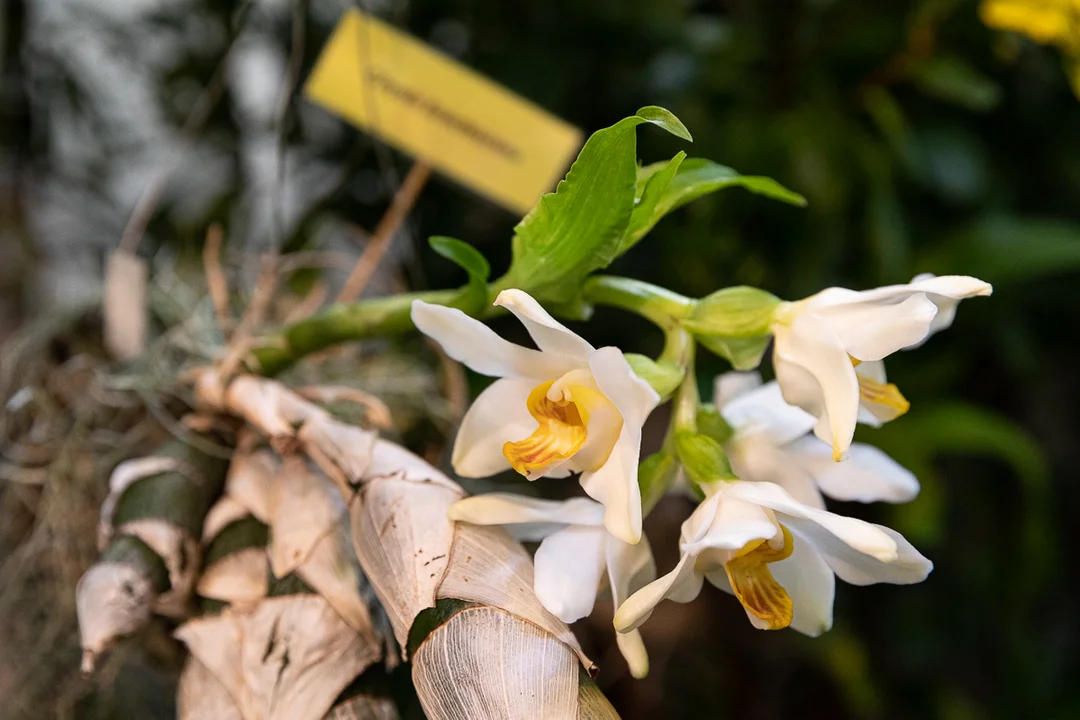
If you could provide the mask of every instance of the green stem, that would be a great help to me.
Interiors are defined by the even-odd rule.
[[[276,375],[307,355],[340,343],[401,334],[415,328],[410,317],[411,304],[416,298],[430,303],[454,307],[461,295],[456,289],[397,295],[334,305],[315,315],[284,327],[279,335],[266,338],[265,343],[252,351],[259,364],[259,373],[268,376]]]
[[[675,432],[697,430],[697,414],[700,403],[700,399],[694,365],[694,342],[690,338],[688,352],[685,361],[685,376],[676,393],[674,398],[672,422],[671,426]]]
[[[616,307],[636,313],[651,321],[666,332],[678,326],[678,321],[689,313],[693,309],[695,301],[661,287],[633,279],[611,276],[598,275],[590,277],[585,283],[583,290],[583,297],[586,302]]]
[[[398,295],[335,305],[317,314],[287,326],[278,335],[265,338],[263,343],[251,350],[259,364],[258,372],[268,376],[276,375],[307,355],[340,343],[401,334],[413,329],[410,313],[412,300],[420,299],[430,303],[456,307],[484,317],[496,313],[498,309],[489,306],[479,309],[470,306],[468,295],[458,290],[443,290]],[[644,316],[665,331],[667,342],[663,358],[680,365],[689,337],[679,328],[678,321],[693,309],[694,301],[660,287],[632,279],[608,276],[592,276],[585,284],[582,295],[584,302],[617,307]]]

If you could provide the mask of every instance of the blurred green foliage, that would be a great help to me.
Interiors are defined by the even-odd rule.
[[[911,538],[938,567],[926,583],[913,587],[838,588],[836,629],[819,639],[753,631],[730,598],[709,590],[693,606],[664,605],[643,630],[653,658],[651,677],[637,684],[624,673],[603,623],[581,627],[586,644],[604,667],[598,682],[624,717],[1080,717],[1080,618],[1071,553],[1080,540],[1078,276],[1080,257],[1080,106],[1070,89],[1056,50],[982,25],[976,0],[559,0],[509,3],[498,0],[386,0],[371,9],[590,132],[648,105],[666,106],[693,132],[693,146],[665,133],[639,132],[638,155],[646,166],[684,149],[750,176],[771,176],[809,201],[804,209],[738,190],[708,196],[670,214],[611,268],[697,298],[729,285],[753,285],[790,300],[834,284],[860,288],[908,280],[918,272],[973,274],[996,285],[993,298],[963,304],[954,327],[919,350],[890,359],[890,374],[912,402],[912,412],[881,430],[860,430],[862,440],[879,444],[920,476],[924,492],[902,508],[839,505],[841,511],[893,526]],[[109,57],[143,73],[152,96],[139,108],[176,132],[212,77],[247,2],[209,0],[161,4],[120,19],[91,3],[11,0],[4,7],[5,180],[11,192],[0,217],[7,268],[0,269],[0,289],[26,314],[34,275],[9,268],[46,266],[39,197],[57,187],[77,222],[76,245],[102,253],[116,243],[135,196],[107,190],[149,151],[65,48],[43,18],[60,6],[75,8],[67,19]],[[286,251],[323,247],[327,221],[374,225],[407,161],[299,100],[285,123],[285,155],[310,174],[287,178],[296,205],[278,243]],[[207,184],[193,205],[186,185],[172,186],[152,220],[141,253],[194,250],[211,221],[223,222],[234,248],[261,250],[271,229],[259,229],[253,191],[262,181],[241,149],[281,125],[274,113],[250,113],[234,82],[242,64],[187,152],[215,158],[193,174]],[[510,265],[514,217],[441,179],[428,186],[410,222],[417,251],[403,259],[416,288],[458,286],[462,272],[428,252],[420,237],[460,237],[481,250],[498,278]],[[289,3],[256,3],[243,23],[269,65],[284,68],[291,43]],[[583,332],[595,343],[656,355],[661,338],[642,321],[602,309]],[[346,2],[306,1],[302,71],[305,75]],[[663,570],[674,563],[674,536],[690,502],[668,498],[646,524]],[[448,240],[441,251],[477,275],[483,267]],[[163,55],[145,47],[150,36],[168,39],[173,52]],[[723,360],[703,354],[701,372],[723,372]],[[310,198],[297,189],[307,179],[319,189]],[[70,144],[84,146],[76,164]]]

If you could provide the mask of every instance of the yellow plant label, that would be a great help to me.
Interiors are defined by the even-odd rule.
[[[529,211],[543,193],[552,189],[583,140],[579,130],[421,42],[375,18],[355,10],[347,11],[324,49],[306,85],[305,94],[311,100],[507,208],[522,213]]]

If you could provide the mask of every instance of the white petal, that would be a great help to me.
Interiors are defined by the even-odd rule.
[[[637,591],[619,607],[615,614],[613,623],[618,632],[624,633],[635,629],[647,620],[655,608],[662,600],[667,599],[682,603],[690,602],[699,595],[703,582],[703,576],[695,570],[695,556],[684,553],[673,570]]]
[[[649,662],[647,653],[639,631],[635,629],[624,633],[616,632],[616,641],[620,652],[626,661],[632,677],[636,679],[641,679],[647,676],[649,669]]]
[[[832,570],[810,542],[793,532],[794,545],[792,554],[787,559],[769,565],[772,574],[789,595],[793,604],[792,628],[807,635],[815,637],[831,628],[833,620],[833,605],[835,589],[835,578]]]
[[[594,352],[589,361],[589,366],[592,371],[599,390],[618,408],[626,424],[640,428],[648,416],[660,401],[660,396],[650,385],[635,374],[620,350],[613,347],[604,347]]]
[[[777,328],[775,335],[774,368],[785,400],[819,418],[814,433],[832,445],[835,457],[839,459],[847,450],[853,436],[859,409],[859,388],[855,370],[842,344],[826,323],[811,315],[804,313],[795,318],[790,328]]]
[[[611,534],[624,542],[634,544],[640,540],[642,529],[642,514],[640,490],[637,479],[640,438],[640,428],[635,432],[625,423],[618,440],[604,465],[596,471],[587,471],[581,474],[580,483],[587,494],[604,506],[604,525]]]
[[[605,548],[606,534],[602,528],[570,526],[551,535],[542,542],[534,557],[535,567],[534,590],[544,607],[564,622],[571,623],[591,613],[605,564]]]
[[[521,321],[540,350],[546,353],[552,353],[587,362],[594,349],[589,343],[557,321],[533,298],[522,290],[510,289],[501,292],[493,304],[507,308]]]
[[[848,460],[838,463],[832,461],[830,449],[816,438],[807,436],[789,446],[794,461],[805,468],[813,475],[818,486],[828,496],[841,501],[875,502],[880,501],[899,503],[913,500],[919,492],[919,483],[915,476],[879,449],[867,444],[855,443],[850,447]]]
[[[857,551],[853,548],[842,543],[824,543],[815,540],[816,547],[839,578],[853,585],[866,585],[878,583],[907,584],[922,582],[934,568],[932,562],[919,553],[905,538],[892,529],[874,524],[867,524],[889,537],[896,546],[897,559],[887,563]]]
[[[623,427],[607,462],[596,471],[583,473],[581,483],[586,492],[605,506],[605,524],[611,534],[623,541],[633,544],[640,540],[642,516],[640,492],[637,477],[642,425],[649,414],[659,402],[659,396],[647,383],[636,376],[618,348],[606,347],[595,351],[589,361],[599,390],[616,406],[623,418]]]
[[[721,491],[720,501],[708,531],[702,539],[695,543],[685,543],[680,545],[681,551],[699,554],[707,548],[731,550],[739,550],[752,540],[774,538],[779,530],[759,505],[730,496],[726,491]]]
[[[797,502],[778,486],[768,483],[744,483],[735,483],[727,492],[747,500],[771,508],[780,515],[780,521],[811,542],[837,575],[847,582],[860,585],[882,582],[905,584],[923,581],[932,568],[932,563],[920,554],[899,534],[887,528],[805,506]]]
[[[698,505],[692,513],[681,525],[680,545],[692,545],[701,541],[711,527],[722,498],[722,493],[714,492]]]
[[[840,288],[829,288],[808,299],[808,304],[815,311],[829,307],[864,303],[882,305],[899,303],[915,293],[931,293],[957,300],[977,296],[989,296],[992,292],[992,288],[989,284],[971,276],[936,276],[928,273],[916,276],[911,283],[886,286],[862,291],[856,291]]]
[[[930,274],[924,274],[916,277],[910,285],[922,292],[945,298],[959,300],[979,296],[991,296],[993,288],[990,284],[970,276],[944,276],[936,277]]]
[[[734,400],[762,385],[762,378],[758,371],[734,371],[717,375],[714,381],[714,397],[713,402],[721,409]]]
[[[810,432],[816,424],[816,417],[803,410],[785,401],[779,384],[774,381],[748,391],[722,406],[722,416],[739,433],[763,433],[776,445],[782,445]]]
[[[945,328],[952,322],[956,305],[962,299],[977,296],[989,296],[993,288],[987,283],[969,276],[950,276],[936,277],[931,274],[918,275],[910,284],[894,285],[858,292],[840,288],[830,288],[808,299],[807,304],[812,311],[831,316],[835,312],[846,312],[856,305],[873,306],[879,307],[899,304],[918,294],[924,294],[937,308],[928,328],[921,338],[901,347],[914,347],[922,343],[929,334]],[[852,354],[861,359],[871,359],[862,357],[853,350]]]
[[[887,378],[884,361],[867,361],[861,362],[855,369],[856,375],[870,379],[883,384],[887,382]]]
[[[499,525],[525,523],[544,523],[570,525],[603,526],[603,507],[590,499],[580,497],[562,501],[547,500],[508,493],[491,493],[466,498],[455,503],[449,510],[449,519],[482,525]]]
[[[607,569],[614,607],[618,609],[634,591],[655,579],[656,569],[650,546],[644,535],[637,545],[629,545],[609,536],[606,545]],[[648,672],[648,656],[639,632],[633,630],[627,633],[616,633],[617,644],[621,653],[626,660],[632,676],[636,678],[644,678]]]
[[[820,313],[834,331],[849,354],[861,361],[879,360],[903,348],[919,343],[928,335],[932,323],[937,313],[937,306],[922,292],[910,296],[898,303],[883,305],[863,303],[834,307]]]
[[[777,447],[769,439],[756,434],[736,438],[725,445],[725,449],[736,476],[743,480],[758,482],[770,482],[780,485],[798,501],[813,507],[824,508],[824,502],[810,469],[802,462],[802,458],[789,450],[790,446]],[[814,436],[804,436],[827,451],[831,464],[831,453],[828,447]]]
[[[813,540],[820,550],[825,551],[820,542],[821,538],[827,536],[842,544],[850,546],[859,552],[874,556],[885,563],[897,560],[897,548],[895,542],[887,535],[869,523],[810,507],[798,502],[779,486],[771,483],[759,483],[737,482],[725,490],[725,495],[735,497],[773,510],[785,516],[781,522],[799,530],[804,535]]]
[[[605,547],[608,578],[615,607],[619,607],[631,594],[656,578],[656,568],[650,545],[644,535],[640,542],[633,545],[622,542],[609,535]]]
[[[463,363],[479,374],[501,377],[531,378],[541,382],[555,378],[582,364],[559,355],[547,354],[506,341],[481,322],[470,317],[460,310],[413,300],[410,316],[417,328],[440,344],[445,352],[452,358]]]
[[[938,306],[938,312],[930,328],[930,335],[950,326],[954,319],[957,306],[962,298],[977,296],[989,296],[992,292],[992,287],[987,283],[967,276],[949,276],[937,278],[931,274],[922,274],[913,279],[912,284],[923,288],[930,300]]]
[[[529,436],[539,425],[530,414],[527,405],[527,397],[537,383],[530,379],[498,379],[477,397],[462,420],[453,448],[451,462],[457,474],[463,477],[485,477],[510,469],[510,464],[503,453],[503,445],[509,441],[519,441]]]

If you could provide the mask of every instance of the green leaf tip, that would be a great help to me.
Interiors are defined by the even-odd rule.
[[[485,257],[471,245],[463,241],[448,236],[433,236],[429,238],[429,246],[438,254],[465,269],[471,278],[478,278],[486,283],[490,273],[490,266]]]
[[[429,244],[435,252],[460,266],[468,273],[469,281],[456,295],[449,304],[459,308],[470,314],[478,314],[488,302],[488,292],[487,283],[490,273],[489,263],[483,255],[471,245],[455,238],[443,236],[434,236],[429,239]]]
[[[676,136],[689,142],[694,142],[690,133],[683,123],[672,113],[666,109],[658,106],[645,106],[637,111],[636,115],[641,118],[666,130]]]

